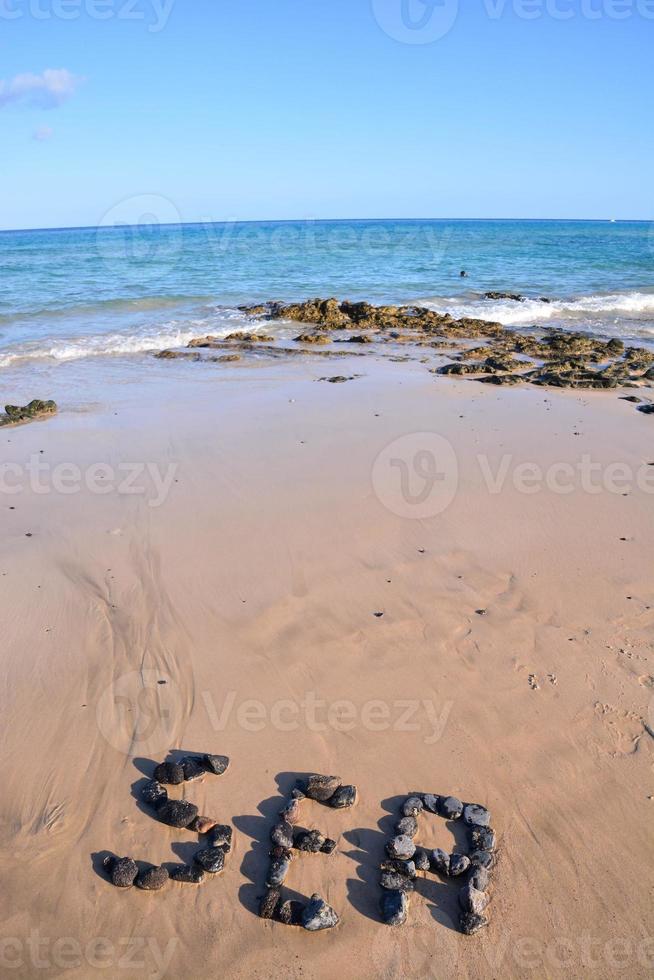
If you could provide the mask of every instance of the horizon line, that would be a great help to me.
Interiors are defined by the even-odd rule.
[[[575,218],[497,217],[418,217],[395,218],[391,217],[367,218],[291,218],[203,220],[184,222],[128,222],[112,225],[41,226],[0,229],[0,234],[72,231],[106,230],[111,231],[117,228],[136,228],[148,226],[168,228],[201,227],[205,226],[251,224],[289,224],[348,223],[457,222],[468,222],[583,223],[598,223],[602,224],[625,223],[651,224],[654,219],[636,218],[591,218],[579,217]]]

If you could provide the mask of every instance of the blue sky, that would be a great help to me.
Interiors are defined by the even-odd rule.
[[[0,126],[2,157],[0,228],[95,225],[118,213],[122,220],[140,220],[145,199],[152,210],[184,221],[338,217],[653,217],[654,0],[458,0],[369,0],[0,0]]]

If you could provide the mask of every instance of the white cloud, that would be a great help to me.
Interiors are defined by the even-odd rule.
[[[82,79],[66,69],[46,69],[40,74],[26,73],[15,76],[9,80],[0,80],[0,108],[13,104],[23,104],[44,109],[50,109],[61,105],[74,94]]]
[[[53,135],[53,129],[48,126],[41,126],[34,130],[33,135],[33,139],[40,142],[44,142],[50,139]]]

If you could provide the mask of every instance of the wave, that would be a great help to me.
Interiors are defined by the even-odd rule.
[[[221,311],[220,320],[187,321],[182,325],[172,322],[155,329],[146,329],[135,332],[119,332],[27,342],[0,351],[0,369],[21,362],[50,360],[60,362],[111,355],[128,355],[186,346],[192,339],[207,333],[221,337],[235,329],[235,321],[243,323],[243,315],[237,311]]]
[[[585,331],[598,335],[638,339],[651,343],[654,337],[654,292],[632,291],[620,293],[595,294],[566,299],[554,299],[550,302],[529,298],[522,302],[509,300],[489,300],[480,295],[420,298],[416,303],[456,317],[471,317],[499,322],[509,327],[554,326]],[[194,338],[206,334],[222,337],[247,325],[247,318],[237,309],[207,303],[194,309],[195,317],[185,310],[179,318],[160,324],[132,324],[124,329],[78,335],[71,323],[66,335],[26,339],[0,348],[0,368],[26,363],[45,362],[57,363],[105,356],[136,355],[168,348],[184,347]],[[146,314],[150,304],[165,306],[176,301],[169,297],[163,301],[157,299],[107,301],[115,307],[135,313],[135,302]],[[288,331],[288,326],[281,324],[267,327],[283,338]]]
[[[521,302],[513,300],[486,300],[482,296],[466,299],[459,297],[435,297],[420,301],[423,305],[456,317],[475,317],[499,322],[507,326],[521,326],[545,324],[555,321],[562,324],[568,324],[576,329],[583,325],[584,320],[590,329],[600,329],[604,324],[607,330],[622,333],[636,332],[645,336],[654,335],[654,292],[631,291],[622,293],[596,294],[566,299],[557,299],[547,302],[538,299],[528,298]]]

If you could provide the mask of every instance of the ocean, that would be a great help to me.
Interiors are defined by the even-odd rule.
[[[605,336],[618,336],[634,344],[654,345],[654,225],[648,222],[586,221],[363,220],[130,226],[0,232],[0,376],[10,370],[12,379],[38,367],[40,377],[69,362],[141,363],[149,351],[187,343],[192,337],[208,333],[221,336],[245,324],[238,305],[272,299],[291,301],[320,296],[397,303],[419,303],[440,311],[495,320],[516,328],[559,326]],[[528,298],[523,302],[483,299],[485,291],[517,292]]]

